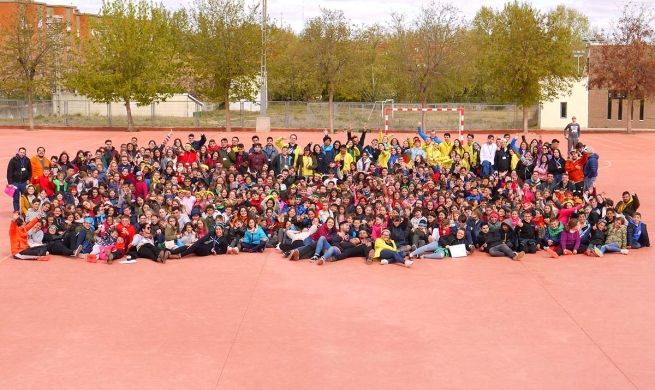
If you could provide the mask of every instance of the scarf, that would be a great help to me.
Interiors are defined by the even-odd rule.
[[[548,229],[548,232],[550,237],[556,237],[560,235],[563,230],[563,224],[561,223],[559,223],[557,228],[553,230],[549,225]]]
[[[624,209],[633,202],[633,199],[631,195],[630,198],[628,202],[624,202],[624,201],[619,202],[616,209],[617,213],[622,214]]]

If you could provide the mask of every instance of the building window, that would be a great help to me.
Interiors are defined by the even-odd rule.
[[[560,118],[566,118],[568,117],[567,112],[567,102],[560,102]]]
[[[618,99],[618,110],[617,119],[620,121],[622,121],[623,105],[623,99]]]
[[[607,119],[610,120],[612,119],[612,93],[610,90],[608,94],[607,113]]]
[[[642,121],[644,120],[644,114],[645,102],[644,100],[640,100],[639,113],[639,120]]]

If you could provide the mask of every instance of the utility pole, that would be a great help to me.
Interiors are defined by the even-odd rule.
[[[267,103],[268,99],[267,86],[266,50],[267,44],[267,0],[262,0],[262,16],[261,20],[262,38],[261,65],[260,78],[261,76],[260,102],[260,115],[256,120],[256,132],[270,132],[270,119],[267,115]]]

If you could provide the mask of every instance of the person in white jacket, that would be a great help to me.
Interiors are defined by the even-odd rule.
[[[497,146],[494,140],[494,136],[490,134],[487,138],[487,142],[481,146],[480,155],[480,160],[482,168],[481,175],[482,177],[490,175],[494,173],[494,165],[495,155],[497,150]]]

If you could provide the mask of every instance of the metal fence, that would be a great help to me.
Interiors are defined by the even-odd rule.
[[[98,104],[85,100],[36,101],[33,106],[35,124],[49,126],[110,126],[125,127],[127,123],[125,104]],[[200,103],[189,100],[174,100],[143,107],[132,106],[132,116],[136,127],[225,127],[225,110],[214,103]],[[267,111],[273,128],[328,128],[328,103],[287,102],[268,102]],[[522,129],[522,110],[515,105],[436,103],[427,107],[463,107],[465,111],[465,129]],[[367,127],[375,129],[384,127],[384,108],[392,106],[391,102],[361,103],[334,103],[334,128],[352,127],[357,128]],[[0,100],[0,125],[25,125],[28,121],[28,110],[25,100]],[[425,119],[426,129],[454,130],[458,128],[459,115],[455,112],[428,112]],[[248,111],[254,107],[248,103],[236,103],[231,111],[231,126],[236,127],[254,127],[259,111]],[[390,116],[389,130],[415,128],[420,118],[420,112],[393,112]],[[534,128],[538,122],[538,111],[535,105],[529,109],[529,125]],[[393,107],[420,107],[419,103],[394,103]]]

